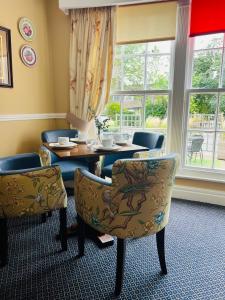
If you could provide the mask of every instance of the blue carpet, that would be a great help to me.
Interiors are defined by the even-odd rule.
[[[142,300],[146,299],[197,300],[225,300],[225,207],[221,207],[184,201],[174,200],[172,204],[170,223],[167,227],[166,234],[166,254],[169,274],[163,277],[159,275],[160,269],[157,254],[155,236],[133,240],[129,240],[127,247],[127,255],[124,288],[119,299]],[[92,241],[86,241],[86,256],[78,260],[73,259],[77,253],[77,243],[76,238],[69,239],[69,251],[60,254],[60,243],[54,239],[54,235],[58,230],[58,213],[54,212],[53,216],[44,224],[40,224],[40,218],[27,218],[11,221],[9,225],[10,243],[9,253],[10,261],[8,266],[0,270],[0,299],[27,299],[31,300],[66,299],[113,299],[112,295],[114,288],[115,277],[116,245],[103,250],[98,249]],[[69,224],[75,220],[75,214],[73,206],[73,198],[69,198]]]

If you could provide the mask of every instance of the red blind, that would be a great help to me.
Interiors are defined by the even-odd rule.
[[[190,36],[192,37],[194,36],[207,34],[214,33],[225,32],[225,0],[192,0],[191,9],[191,19]]]

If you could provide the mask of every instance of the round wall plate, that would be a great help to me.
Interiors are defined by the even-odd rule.
[[[36,54],[34,49],[28,45],[25,45],[21,47],[20,52],[20,56],[22,61],[26,66],[31,67],[35,65],[37,60]]]
[[[32,21],[27,18],[23,17],[21,18],[20,18],[18,23],[19,31],[22,37],[27,41],[32,41],[34,39],[35,35],[35,29],[32,23]]]

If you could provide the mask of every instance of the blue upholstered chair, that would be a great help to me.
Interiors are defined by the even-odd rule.
[[[40,150],[40,154],[43,166],[51,165],[52,166],[58,165],[61,169],[62,175],[64,182],[73,180],[74,178],[74,173],[77,168],[88,169],[88,165],[86,160],[84,159],[78,159],[74,160],[67,158],[69,159],[61,159],[59,158],[53,153],[43,146],[41,146]],[[41,136],[42,142],[49,143],[57,142],[58,141],[58,137],[67,137],[72,138],[76,137],[78,133],[77,130],[71,129],[62,129],[60,130],[51,130],[42,132]]]
[[[164,135],[158,133],[144,132],[135,132],[134,134],[132,143],[140,146],[147,147],[150,151],[148,151],[149,157],[151,156],[149,152],[155,152],[161,150],[163,143],[164,139]],[[104,157],[102,166],[101,177],[112,177],[112,168],[113,164],[116,160],[121,159],[132,158],[133,156],[133,152],[129,152],[131,153],[120,153],[119,155],[115,154],[112,155],[108,155]]]
[[[56,166],[52,167],[41,167],[40,158],[38,154],[32,153],[22,154],[0,159],[0,260],[1,266],[6,265],[8,260],[8,244],[7,223],[7,219],[18,217],[34,215],[42,215],[42,221],[46,221],[46,214],[56,209],[60,211],[60,235],[62,250],[67,250],[66,221],[66,217],[67,197],[61,174],[60,168]]]

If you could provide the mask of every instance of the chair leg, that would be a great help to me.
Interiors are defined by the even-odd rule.
[[[159,259],[160,264],[161,268],[162,274],[166,275],[167,274],[167,270],[165,258],[165,228],[162,229],[162,230],[157,233],[156,234],[157,247]]]
[[[52,217],[52,211],[49,211],[48,213],[48,217]]]
[[[59,212],[60,218],[60,232],[59,230],[60,239],[61,243],[62,251],[67,251],[67,208],[61,208]]]
[[[8,263],[8,235],[7,224],[7,220],[6,218],[2,219],[1,217],[0,222],[0,266],[3,267]]]
[[[79,215],[77,214],[78,231],[78,257],[80,257],[84,256],[84,252],[85,236],[85,223]]]
[[[44,214],[41,214],[41,222],[44,223],[48,220],[47,219],[46,213],[42,213]]]
[[[119,296],[121,292],[123,283],[124,275],[125,264],[126,246],[126,240],[117,238],[117,258],[116,277],[116,281],[115,290],[114,292],[115,296]]]

